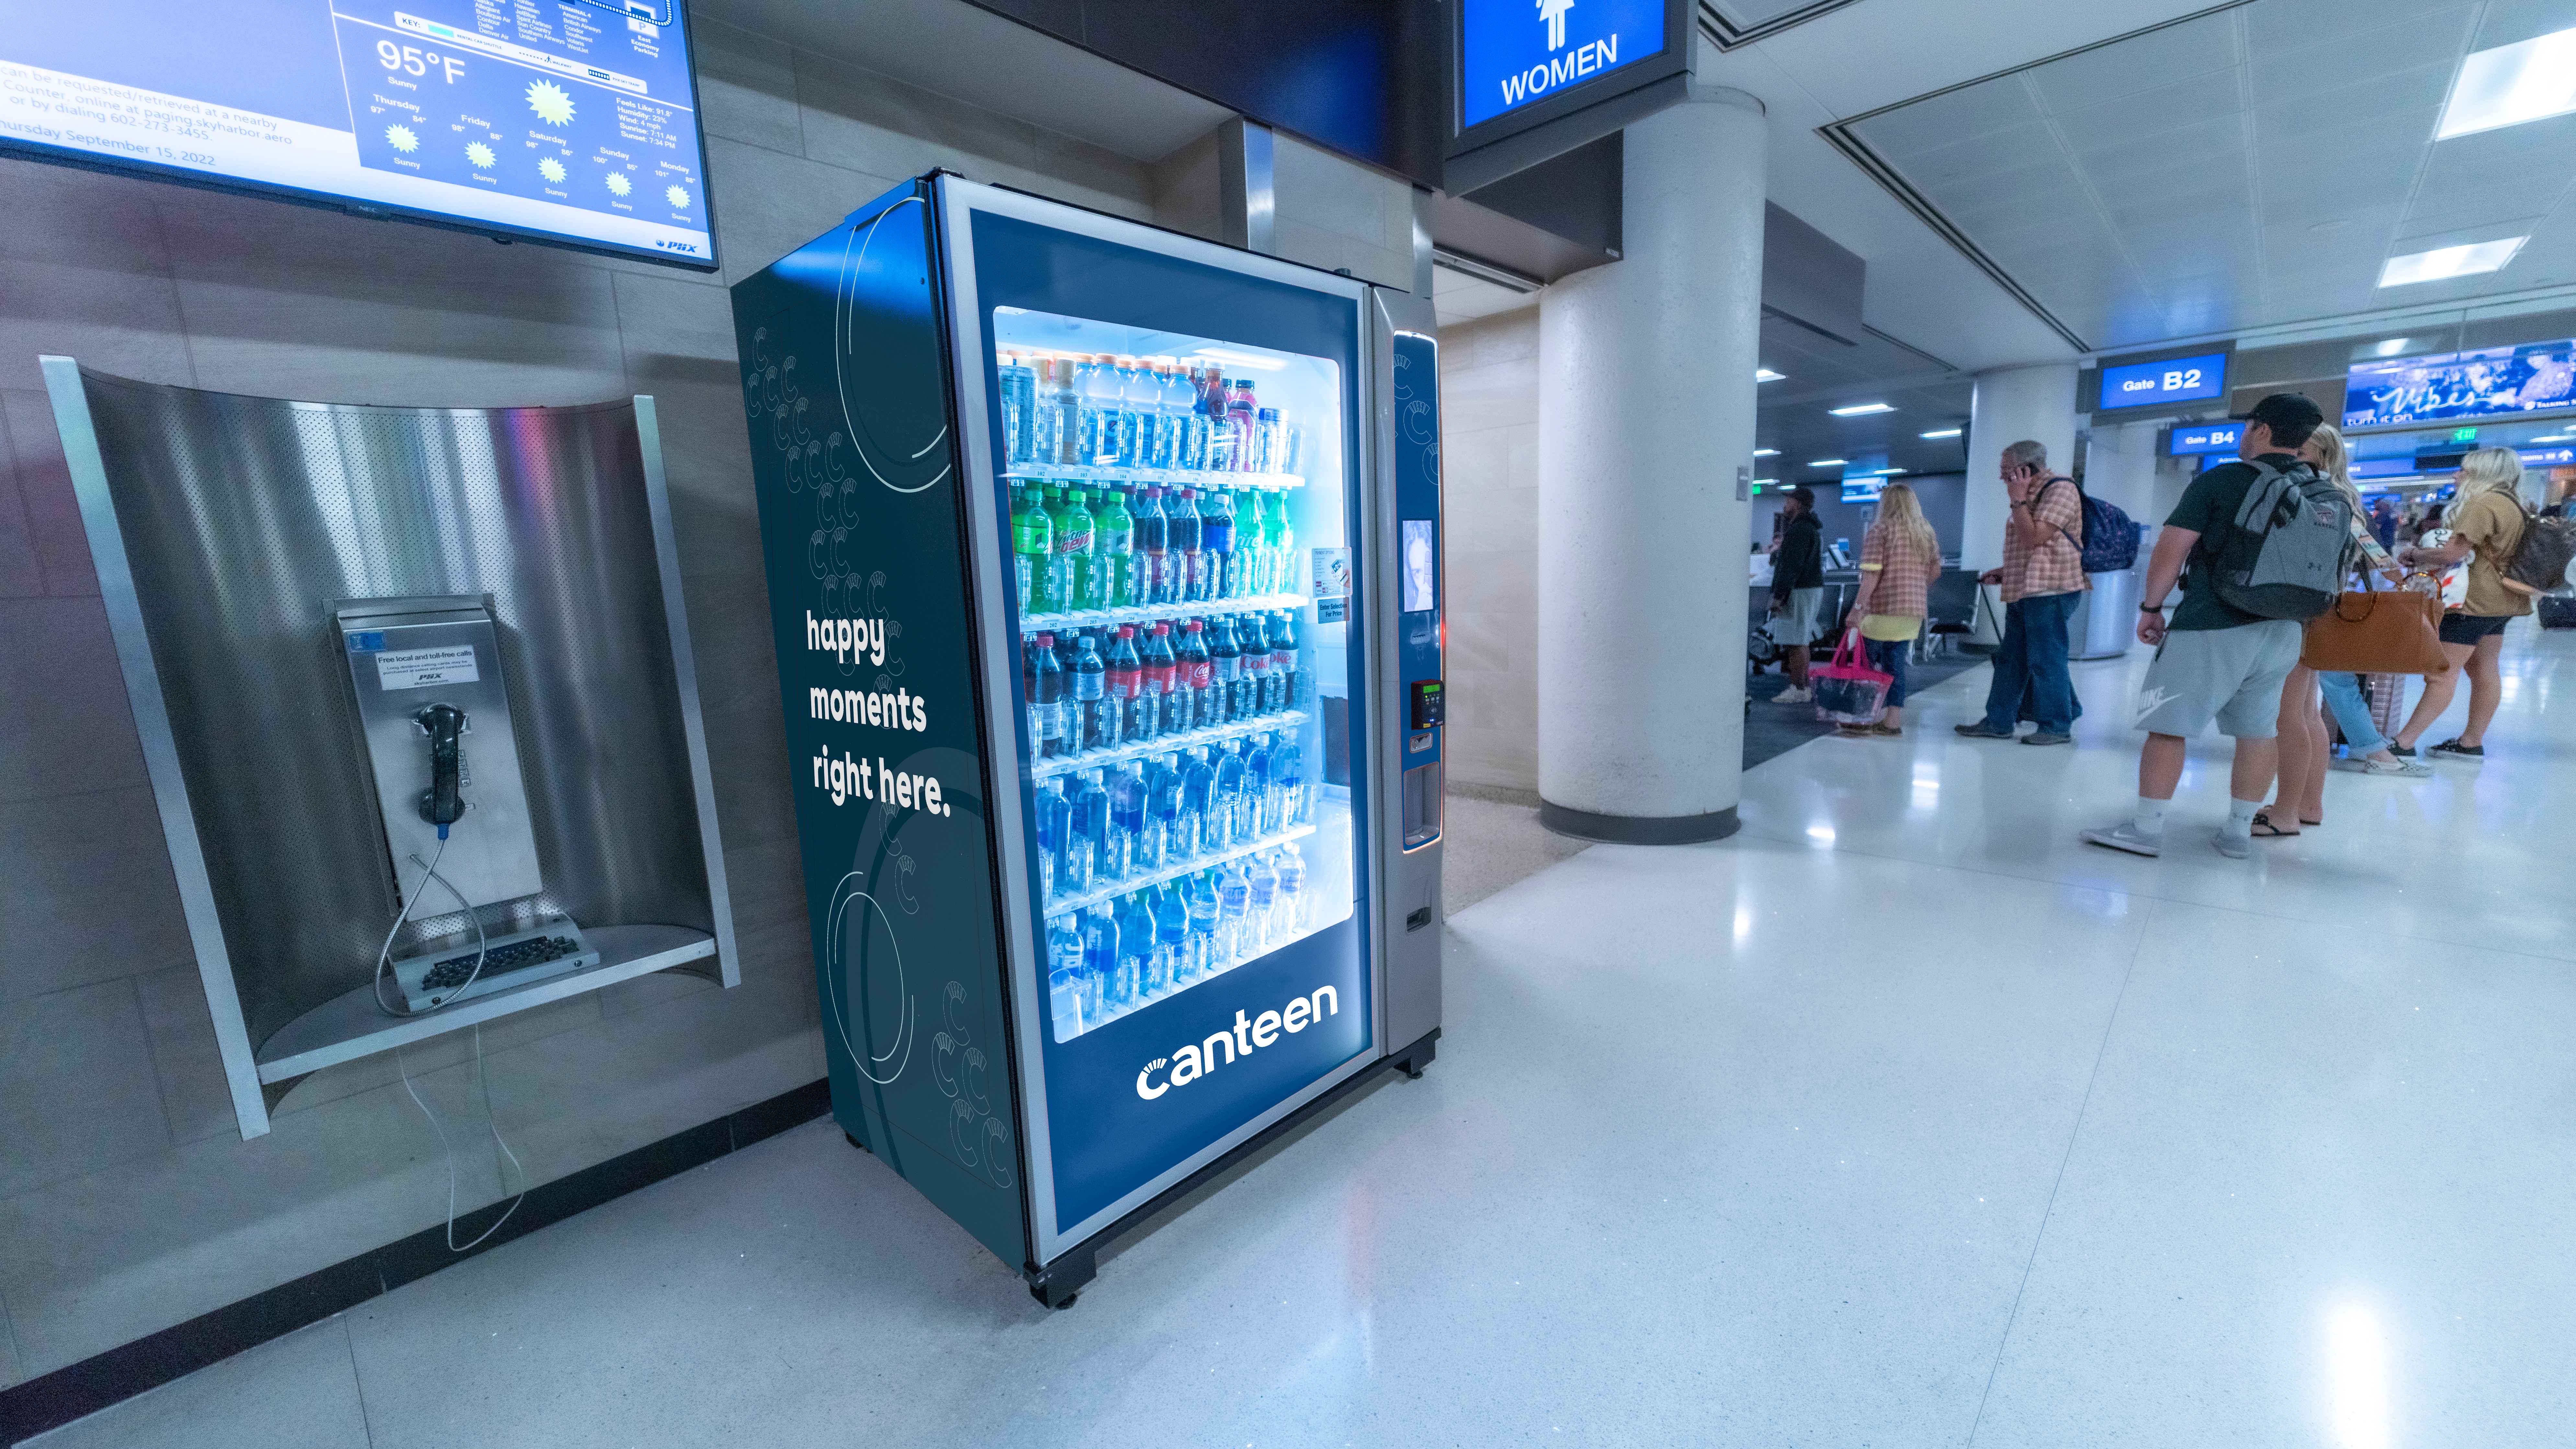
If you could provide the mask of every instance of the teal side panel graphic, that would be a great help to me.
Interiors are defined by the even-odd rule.
[[[891,192],[732,290],[820,1005],[836,1119],[1007,1264],[1026,1263],[1021,1144],[1006,1020],[961,497],[926,186],[915,182]]]

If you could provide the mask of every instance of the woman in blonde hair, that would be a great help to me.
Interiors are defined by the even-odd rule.
[[[2517,495],[2523,466],[2510,448],[2482,448],[2462,459],[2455,498],[2448,512],[2449,539],[2437,547],[2408,549],[2399,557],[2410,566],[2437,570],[2469,558],[2468,588],[2462,606],[2445,614],[2439,634],[2450,669],[2427,679],[2424,695],[2396,738],[2396,754],[2413,756],[2417,741],[2451,704],[2463,665],[2469,677],[2471,693],[2467,724],[2458,737],[2429,749],[2431,757],[2477,763],[2484,759],[2483,736],[2501,701],[2500,655],[2503,631],[2513,618],[2532,612],[2532,599],[2505,586],[2503,573],[2521,539],[2527,519]]]
[[[2285,678],[2279,705],[2277,786],[2274,800],[2256,814],[2251,833],[2255,838],[2284,838],[2323,824],[2323,789],[2330,758],[2330,743],[2320,709],[2320,697],[2333,711],[2355,759],[2365,773],[2403,776],[2429,773],[2423,766],[2397,758],[2373,725],[2353,674],[2321,674],[2299,664]],[[2350,477],[2347,448],[2338,428],[2320,423],[2298,453],[2344,493],[2350,506],[2352,538],[2367,567],[2379,569],[2396,582],[2401,571],[2370,529],[2368,514]]]
[[[1914,491],[1904,483],[1890,483],[1882,490],[1876,517],[1863,539],[1859,590],[1845,623],[1861,631],[1871,666],[1893,677],[1881,722],[1871,726],[1845,726],[1843,733],[1893,737],[1902,734],[1902,708],[1906,698],[1907,660],[1914,639],[1920,634],[1926,612],[1928,587],[1940,570],[1939,543]]]

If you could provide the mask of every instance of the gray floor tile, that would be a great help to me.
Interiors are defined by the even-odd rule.
[[[27,1449],[368,1449],[370,1441],[343,1321],[335,1318],[263,1345],[200,1372],[26,1442]],[[485,1435],[482,1443],[503,1442],[498,1436]]]

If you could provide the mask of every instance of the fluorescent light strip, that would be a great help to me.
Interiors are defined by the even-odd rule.
[[[2383,358],[2397,357],[2403,353],[2411,339],[2402,337],[2383,340],[2376,344],[2372,350],[2375,356]]]
[[[1770,448],[1758,448],[1753,451],[1752,457],[1759,458],[1778,456],[1779,450]]]
[[[1896,411],[1892,405],[1881,402],[1871,402],[1829,409],[1830,414],[1837,417],[1853,417],[1886,413]]]
[[[1778,373],[1766,367],[1758,367],[1755,376],[1757,383],[1765,383],[1786,380],[1786,375]]]
[[[1963,429],[1955,427],[1932,431],[1922,432],[1918,436],[1925,440],[1936,440],[1960,437]]]
[[[1831,458],[1819,460],[1812,460],[1805,466],[1814,467],[1831,467],[1847,465],[1848,460],[1840,458]]]
[[[2385,288],[2454,279],[2495,272],[2509,263],[2527,240],[2527,236],[2436,249],[2388,258],[2377,286]]]
[[[2437,131],[2438,140],[2530,122],[2576,111],[2576,29],[2568,29],[2470,54],[2456,76]]]

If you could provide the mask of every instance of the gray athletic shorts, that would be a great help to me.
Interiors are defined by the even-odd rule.
[[[2215,720],[2223,734],[2239,739],[2275,737],[2283,682],[2300,657],[2304,628],[2297,620],[2268,620],[2235,628],[2170,632],[2155,656],[2137,695],[2135,727],[2153,733],[2191,737]]]
[[[1787,604],[1769,630],[1774,642],[1783,647],[1798,647],[1811,644],[1818,638],[1825,590],[1820,587],[1791,589]]]

